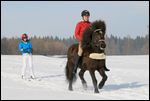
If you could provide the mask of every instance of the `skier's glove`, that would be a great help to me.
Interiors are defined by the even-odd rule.
[[[23,49],[19,50],[22,52],[25,50]]]

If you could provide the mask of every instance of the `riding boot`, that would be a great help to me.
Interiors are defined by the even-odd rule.
[[[74,75],[77,71],[77,68],[79,64],[81,57],[82,56],[77,55],[75,58],[75,65],[73,69],[73,73]]]
[[[110,71],[105,65],[104,68],[105,71]]]

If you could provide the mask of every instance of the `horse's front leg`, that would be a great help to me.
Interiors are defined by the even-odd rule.
[[[93,70],[89,70],[93,83],[94,87],[94,91],[95,93],[99,93],[97,85],[97,82],[94,71]]]
[[[99,69],[99,72],[102,77],[102,79],[100,83],[99,84],[99,89],[101,89],[104,85],[107,79],[107,75],[106,75],[104,70],[103,69]]]

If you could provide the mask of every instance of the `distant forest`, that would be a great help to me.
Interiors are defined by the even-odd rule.
[[[112,35],[109,37],[106,36],[106,54],[109,55],[145,55],[149,54],[149,34],[147,34],[147,35],[143,37],[139,36],[135,37],[137,38],[132,38],[129,36],[122,38],[115,36]],[[38,55],[66,55],[68,49],[72,44],[77,43],[76,39],[73,37],[72,37],[65,39],[61,39],[57,37],[47,36],[43,37],[39,37],[33,36],[35,37],[31,37],[30,40],[32,42],[33,48],[33,54]],[[1,39],[1,54],[4,55],[14,55],[21,54],[18,50],[18,45],[21,40],[20,38],[8,38],[4,37],[2,38]]]

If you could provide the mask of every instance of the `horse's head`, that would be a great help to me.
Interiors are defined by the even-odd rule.
[[[92,35],[92,39],[91,44],[92,48],[98,51],[100,50],[104,50],[106,48],[105,39],[105,33],[101,30],[103,29],[98,29],[94,30],[94,31]]]
[[[106,26],[104,22],[105,21],[98,20],[100,21],[96,21],[92,23],[90,27],[87,28],[83,34],[82,46],[83,50],[85,48],[91,48],[97,52],[105,51],[104,50],[106,46],[105,41],[105,36]]]

